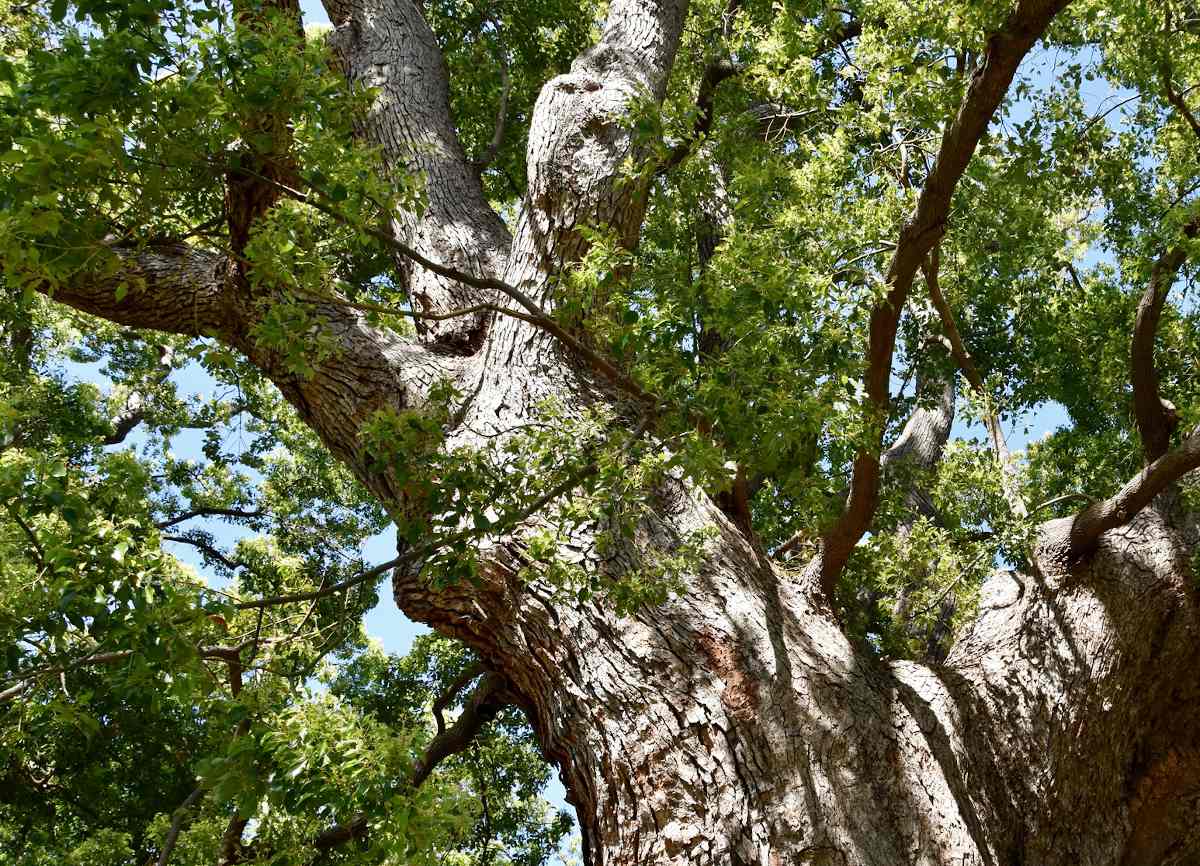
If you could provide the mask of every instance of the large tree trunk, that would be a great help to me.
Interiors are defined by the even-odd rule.
[[[684,533],[707,528],[716,533],[684,596],[622,618],[600,603],[565,600],[523,577],[520,530],[486,547],[481,581],[434,589],[413,569],[394,574],[395,597],[403,612],[465,642],[512,685],[577,808],[588,858],[594,864],[834,864],[846,866],[913,864],[1183,864],[1200,862],[1200,625],[1191,563],[1196,531],[1164,499],[1116,522],[1082,558],[1071,525],[1047,523],[1027,574],[996,572],[984,586],[978,617],[940,666],[881,662],[849,642],[829,605],[829,578],[867,528],[879,492],[880,453],[861,453],[846,518],[825,536],[817,559],[796,570],[769,560],[703,491],[669,480],[634,541],[639,550],[670,549]],[[529,184],[510,239],[469,170],[449,119],[444,67],[416,4],[363,0],[326,3],[338,31],[334,40],[350,78],[379,85],[380,98],[363,132],[384,149],[389,171],[421,169],[430,188],[430,212],[397,220],[396,236],[429,257],[504,282],[553,309],[555,277],[587,251],[579,226],[610,230],[633,245],[645,206],[645,188],[615,182],[635,144],[619,117],[630,96],[662,98],[687,9],[685,2],[613,0],[600,42],[542,91],[529,136]],[[361,317],[333,304],[324,312],[340,347],[306,380],[287,375],[249,336],[254,309],[215,258],[182,248],[171,265],[158,253],[130,260],[147,284],[137,303],[116,304],[110,284],[64,287],[55,299],[130,325],[217,336],[258,362],[323,440],[390,509],[405,509],[404,491],[362,455],[358,429],[378,408],[419,409],[432,382],[448,377],[468,398],[450,432],[450,445],[470,444],[530,421],[551,394],[574,406],[617,402],[606,382],[542,329],[511,317],[426,329],[415,344],[368,327]],[[892,294],[872,319],[869,375],[886,393],[896,321],[914,272],[944,230],[951,193],[1021,59],[1063,3],[1026,0],[993,40],[944,141],[914,216],[903,229],[889,276]],[[410,268],[403,270],[417,303],[434,311],[494,300],[494,295]]]
[[[497,556],[484,592],[429,594],[412,576],[397,576],[396,598],[407,613],[468,642],[522,694],[547,754],[562,769],[593,863],[1096,864],[1194,863],[1200,855],[1200,739],[1195,722],[1200,689],[1197,599],[1188,568],[1194,538],[1152,509],[1106,536],[1089,563],[1063,570],[1056,548],[1040,550],[1033,574],[994,573],[983,589],[978,619],[940,666],[879,662],[844,638],[831,611],[797,577],[762,559],[704,496],[678,491],[651,533],[663,537],[705,521],[721,527],[710,556],[682,599],[621,619],[597,606],[554,603],[515,577],[516,563]]]

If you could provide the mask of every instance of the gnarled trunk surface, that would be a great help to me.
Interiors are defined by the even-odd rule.
[[[683,534],[706,527],[715,533],[684,596],[622,618],[598,603],[565,601],[521,576],[521,533],[487,548],[481,582],[433,590],[415,571],[395,573],[395,599],[406,614],[470,645],[519,697],[577,807],[589,861],[596,864],[833,864],[837,866],[1075,864],[1094,866],[1200,863],[1200,622],[1192,562],[1197,532],[1163,495],[1080,557],[1069,524],[1044,524],[1028,573],[996,572],[984,586],[977,618],[940,665],[879,661],[847,640],[828,604],[828,571],[862,537],[878,496],[880,454],[861,453],[846,516],[813,563],[794,569],[769,560],[704,493],[675,480],[658,492],[659,512],[639,528],[638,546],[668,550]],[[429,188],[429,212],[400,217],[393,228],[401,241],[468,274],[499,279],[553,309],[555,278],[587,251],[583,225],[636,242],[647,190],[616,180],[636,144],[620,113],[635,95],[662,99],[687,10],[684,0],[613,0],[601,38],[569,71],[548,82],[534,110],[528,146],[530,184],[510,234],[488,205],[450,122],[444,65],[417,5],[409,0],[327,2],[336,30],[333,41],[350,79],[380,87],[362,134],[382,147],[390,173],[419,171]],[[322,312],[338,347],[306,380],[287,375],[248,335],[256,308],[213,257],[184,249],[132,258],[148,286],[134,302],[113,303],[111,284],[64,287],[55,299],[131,325],[216,336],[258,362],[330,448],[391,509],[405,508],[403,492],[362,455],[359,428],[379,408],[419,409],[434,381],[449,378],[468,399],[449,434],[451,446],[510,430],[535,416],[540,399],[553,394],[573,406],[615,401],[608,383],[539,328],[512,318],[477,317],[425,328],[415,343],[371,328],[359,315],[332,304]],[[895,253],[887,308],[872,317],[869,378],[886,393],[896,321],[912,276],[945,228],[951,193],[1020,61],[1065,1],[1024,0],[989,44]],[[402,272],[418,305],[437,312],[496,299],[493,294],[423,272],[404,259]]]

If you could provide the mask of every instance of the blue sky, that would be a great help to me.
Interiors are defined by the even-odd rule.
[[[301,7],[303,18],[305,24],[329,23],[329,19],[321,3],[317,0],[302,0]]]

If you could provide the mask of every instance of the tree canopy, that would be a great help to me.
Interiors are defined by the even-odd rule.
[[[939,661],[972,617],[987,573],[1027,565],[1037,525],[1076,514],[1072,558],[1198,463],[1200,319],[1193,296],[1200,250],[1200,11],[1188,1],[954,2],[695,0],[661,87],[649,73],[581,124],[617,149],[604,205],[535,228],[563,236],[547,281],[513,280],[425,241],[423,215],[453,211],[433,182],[446,144],[436,123],[394,152],[378,130],[382,111],[423,111],[397,102],[380,64],[355,67],[344,40],[365,39],[344,3],[326,3],[337,27],[305,26],[296,2],[195,0],[0,2],[0,644],[0,864],[384,863],[541,864],[555,856],[572,823],[540,797],[552,771],[517,694],[460,640],[429,634],[404,657],[385,655],[361,624],[392,569],[416,568],[432,593],[484,584],[487,556],[521,531],[520,577],[540,593],[624,615],[684,597],[715,541],[712,526],[685,525],[665,544],[630,546],[685,484],[707,493],[758,552],[788,574],[814,568],[850,640],[872,659]],[[600,56],[607,2],[432,0],[417,5],[444,63],[451,129],[490,209],[476,259],[488,260],[495,238],[525,230],[538,199],[587,187],[531,158],[550,141],[532,120],[554,97],[546,82]],[[550,389],[530,395],[527,422],[500,430],[460,429],[472,396],[446,369],[477,350],[496,321],[531,325],[611,400]],[[376,354],[352,356],[347,315],[388,336],[377,355],[401,367],[411,346],[433,346],[420,398],[375,399]],[[1065,423],[1016,451],[1004,436],[1053,406]],[[335,383],[366,394],[367,409],[311,408]],[[363,544],[394,527],[396,559],[364,562]],[[172,453],[181,431],[201,431],[197,454]],[[238,286],[237,304],[223,300],[215,284]]]

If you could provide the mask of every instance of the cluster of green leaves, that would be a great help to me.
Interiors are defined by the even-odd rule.
[[[379,601],[371,582],[331,596],[263,609],[236,607],[241,600],[318,590],[362,572],[362,544],[385,529],[387,517],[249,364],[212,345],[132,333],[10,295],[0,325],[0,640],[5,649],[0,684],[0,864],[143,863],[157,858],[176,810],[199,785],[203,796],[187,811],[171,864],[212,863],[232,814],[253,819],[244,841],[263,862],[310,862],[317,834],[362,813],[369,821],[365,840],[330,852],[331,863],[543,863],[570,827],[538,798],[548,772],[521,717],[508,716],[502,730],[487,733],[481,765],[463,759],[438,771],[417,790],[408,783],[411,767],[434,732],[427,709],[450,674],[467,663],[462,649],[445,641],[407,658],[385,658],[365,639],[361,617]],[[414,683],[390,698],[397,713],[380,718],[361,696],[333,688],[344,670],[378,670],[401,665]],[[143,422],[124,444],[104,448],[115,415],[134,393],[142,395]],[[237,646],[238,674],[212,649]],[[178,557],[190,549],[199,553],[208,577]],[[107,391],[78,379],[98,374],[114,383]],[[205,514],[228,514],[239,530],[224,529]],[[204,383],[212,394],[190,394],[179,382]],[[387,695],[389,679],[359,685]]]
[[[402,489],[409,512],[395,516],[401,540],[424,551],[424,574],[437,585],[478,578],[480,551],[521,530],[529,562],[522,575],[580,599],[603,594],[624,614],[643,604],[655,604],[684,589],[683,578],[700,563],[707,534],[699,531],[665,537],[648,546],[627,543],[667,529],[666,523],[656,518],[680,491],[681,467],[689,450],[669,451],[616,423],[609,409],[571,410],[550,399],[538,407],[537,419],[504,436],[481,436],[475,441],[448,446],[444,433],[446,419],[456,412],[461,396],[446,384],[433,390],[431,404],[418,411],[381,410],[364,424],[360,434],[375,471],[386,474]]]
[[[916,370],[946,369],[942,351],[930,346],[943,332],[919,282],[900,323],[894,377],[899,392],[885,420],[865,406],[862,385],[869,312],[882,296],[888,256],[991,32],[1011,11],[1007,2],[941,4],[937,10],[893,0],[870,0],[835,9],[813,2],[742,3],[731,20],[722,2],[696,5],[662,114],[646,118],[643,104],[631,108],[643,136],[687,141],[697,119],[696,92],[710,62],[732,58],[743,68],[716,92],[714,121],[683,163],[653,181],[645,229],[635,252],[599,235],[563,293],[574,316],[586,311],[589,331],[647,387],[676,409],[675,431],[702,428],[709,445],[683,458],[684,469],[715,493],[728,488],[730,460],[751,483],[754,526],[769,549],[805,529],[811,539],[841,508],[854,456],[862,446],[891,440],[917,403],[909,384]],[[1197,243],[1184,243],[1181,228],[1195,213],[1200,146],[1185,116],[1169,102],[1167,87],[1193,100],[1200,34],[1185,5],[1097,2],[1073,3],[1029,58],[956,191],[949,232],[940,247],[940,282],[987,389],[986,406],[1012,425],[1064,408],[1072,424],[1017,453],[1019,482],[1029,505],[1058,500],[1035,518],[1071,513],[1088,499],[1108,495],[1136,471],[1140,458],[1131,415],[1128,335],[1154,260],[1181,242],[1191,251],[1165,307],[1156,357],[1165,393],[1180,407],[1181,431],[1195,426],[1198,401],[1191,369],[1200,336],[1193,298]],[[910,634],[929,630],[891,621],[914,591],[935,598],[952,582],[960,611],[966,611],[981,576],[997,562],[1020,563],[1027,553],[1028,526],[1017,526],[999,489],[999,467],[979,440],[955,446],[941,477],[983,492],[968,519],[948,496],[937,526],[913,532],[899,518],[909,477],[892,472],[871,537],[856,553],[842,593],[850,618],[891,655],[916,652]],[[977,425],[984,403],[962,385],[958,417]],[[986,555],[976,540],[987,532],[993,541]],[[646,165],[629,165],[630,176],[644,177]]]

